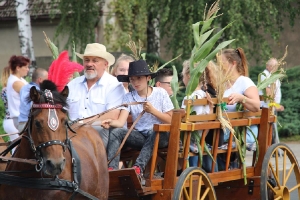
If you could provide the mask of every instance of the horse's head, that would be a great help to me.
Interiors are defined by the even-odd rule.
[[[67,138],[67,120],[68,120],[65,109],[67,105],[66,101],[69,91],[67,85],[64,89],[60,94],[57,90],[53,90],[53,86],[56,89],[55,85],[49,81],[44,81],[41,86],[41,91],[39,91],[33,86],[30,91],[30,98],[33,102],[30,123],[28,129],[28,133],[32,144],[32,148],[35,152],[35,156],[40,162],[37,170],[43,169],[45,174],[55,176],[61,173],[65,166],[65,161],[64,152],[66,147],[65,142]]]

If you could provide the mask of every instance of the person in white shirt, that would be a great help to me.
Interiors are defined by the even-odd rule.
[[[18,117],[20,114],[19,108],[20,104],[20,94],[19,94],[21,89],[24,85],[28,84],[26,80],[22,77],[24,77],[28,74],[30,61],[29,59],[23,56],[17,56],[15,55],[10,58],[9,63],[10,68],[12,73],[10,75],[8,79],[7,86],[7,94],[8,106],[8,110],[10,114],[10,118],[13,119],[14,125],[17,130],[18,128]]]
[[[153,130],[153,124],[171,123],[172,111],[174,107],[167,93],[164,89],[157,87],[152,87],[148,85],[149,81],[157,75],[149,71],[147,63],[143,60],[137,60],[139,61],[130,62],[128,75],[120,75],[117,77],[120,82],[130,82],[134,89],[134,90],[126,94],[123,99],[123,103],[138,102],[144,102],[143,104],[135,105],[130,105],[127,107],[122,107],[120,115],[117,120],[108,119],[102,122],[105,128],[110,128],[110,135],[107,153],[108,157],[111,161],[109,164],[109,170],[114,170],[118,169],[118,165],[120,158],[120,154],[116,155],[117,151],[126,135],[128,129],[122,128],[126,122],[126,121],[130,112],[134,121],[135,121],[144,109],[145,113],[139,120],[126,140],[125,145],[135,149],[141,150],[139,155],[134,163],[133,167],[138,175],[142,176],[146,166],[151,157],[153,149],[156,134]],[[167,147],[169,139],[169,133],[165,132],[160,134],[159,144],[159,148]]]
[[[5,113],[3,121],[3,128],[6,134],[12,134],[10,135],[9,135],[10,141],[12,141],[18,137],[18,135],[19,131],[15,128],[13,121],[14,120],[10,118],[10,114],[8,110],[7,91],[7,82],[10,75],[10,66],[9,68],[8,66],[3,69],[1,79],[2,90],[1,93],[1,97],[4,105]]]
[[[267,61],[266,66],[266,68],[261,75],[261,81],[262,81],[271,76],[271,74],[278,70],[278,62],[276,58],[271,58]],[[284,106],[280,104],[282,95],[281,94],[281,83],[279,79],[278,78],[275,82],[275,95],[274,99],[275,103],[279,104],[280,106],[279,108],[276,108],[276,111],[282,111],[284,110]],[[269,95],[270,95],[271,91],[270,84],[266,89],[266,94]],[[262,101],[261,104],[262,107],[268,107],[268,102],[266,102]],[[262,94],[262,91],[260,91],[260,94]]]
[[[227,107],[227,112],[232,112],[236,111],[236,107],[237,103],[241,103],[245,109],[254,112],[258,112],[260,108],[260,102],[258,90],[256,86],[252,80],[248,76],[248,66],[246,56],[242,48],[238,48],[236,49],[228,49],[222,50],[222,62],[224,70],[224,74],[230,72],[230,79],[227,84],[227,88],[224,93],[223,97],[228,97],[229,101]],[[255,140],[253,136],[247,128],[246,136],[247,150],[255,150]],[[258,127],[255,125],[249,126],[256,137],[257,137],[258,131]],[[224,133],[224,138],[225,142],[229,137],[229,134]]]
[[[262,81],[271,76],[271,74],[277,71],[278,69],[278,62],[276,58],[271,58],[267,61],[266,66],[266,68],[261,75],[261,81]],[[274,102],[278,104],[279,104],[279,108],[275,107],[275,111],[274,113],[276,116],[277,112],[278,111],[284,111],[284,106],[280,104],[282,95],[281,94],[281,83],[279,79],[277,79],[274,84],[275,84],[275,91]],[[279,140],[277,125],[276,121],[275,123],[273,123],[272,143],[272,144],[281,142]],[[270,84],[267,88],[266,86],[266,94],[267,96],[271,95],[271,85]],[[261,107],[268,107],[268,101],[261,101]],[[260,92],[261,96],[263,93],[261,90]]]
[[[84,54],[76,53],[78,57],[83,58],[84,74],[81,76],[74,79],[68,83],[69,91],[69,95],[67,99],[68,105],[69,105],[68,112],[70,120],[83,119],[103,112],[114,107],[122,104],[122,100],[125,93],[124,86],[117,80],[118,79],[107,72],[108,67],[112,65],[115,61],[115,59],[113,55],[106,51],[106,47],[104,45],[97,43],[93,43],[91,44],[87,44]],[[109,131],[101,127],[99,122],[95,122],[92,126],[99,132],[106,149]],[[101,116],[99,119],[101,121],[105,119],[117,119],[121,110],[115,109]]]

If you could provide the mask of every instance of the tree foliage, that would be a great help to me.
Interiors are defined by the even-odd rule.
[[[124,47],[124,43],[122,35],[132,33],[141,39],[146,44],[147,20],[146,15],[158,16],[159,20],[159,29],[162,37],[164,36],[169,39],[168,48],[174,56],[182,53],[182,59],[189,58],[191,50],[193,46],[193,38],[191,25],[203,19],[204,8],[206,4],[211,5],[214,0],[171,0],[144,0],[140,1],[134,0],[120,0],[115,0],[112,4],[112,13],[116,14],[118,21],[117,31],[113,31],[116,35],[117,40],[113,39],[107,40],[107,43],[114,42],[114,48]],[[283,28],[284,19],[288,19],[292,26],[300,13],[300,2],[296,0],[277,1],[273,0],[266,0],[262,1],[252,0],[221,0],[220,6],[224,16],[214,25],[217,27],[224,27],[230,22],[235,21],[234,26],[224,32],[223,40],[228,40],[236,38],[234,45],[235,47],[240,46],[253,57],[258,59],[262,56],[266,57],[270,55],[271,51],[269,45],[266,40],[266,36],[270,36],[275,40],[279,38],[280,32]],[[137,30],[138,24],[142,25]],[[137,17],[142,15],[145,17]]]
[[[135,41],[141,40],[145,46],[147,38],[146,30],[147,28],[147,0],[118,0],[110,2],[109,6],[111,11],[107,19],[105,29],[105,38],[108,48],[116,51],[120,49],[123,51],[127,49],[126,44],[128,41],[128,35],[131,35],[132,40]],[[109,21],[113,21],[112,23]]]
[[[71,48],[74,40],[76,46],[80,47],[81,51],[85,47],[87,43],[91,43],[95,41],[94,29],[97,22],[98,22],[98,18],[100,13],[99,0],[87,0],[83,1],[71,0],[52,0],[52,9],[53,11],[58,9],[60,12],[56,15],[60,15],[60,21],[56,30],[55,39],[55,43],[59,43],[57,39],[59,35],[67,36],[67,43],[63,45],[65,49]],[[57,16],[53,14],[53,18]]]

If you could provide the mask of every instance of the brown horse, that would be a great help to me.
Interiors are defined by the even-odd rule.
[[[0,171],[4,171],[6,168],[7,163],[5,162],[0,162]],[[8,146],[0,146],[0,152],[4,151],[7,147]],[[0,137],[0,142],[1,144],[5,144],[5,142],[1,136]],[[10,153],[8,153],[7,156],[10,156]]]
[[[108,177],[106,151],[98,132],[91,127],[86,125],[79,128],[74,134],[68,125],[68,120],[65,108],[67,107],[66,100],[69,91],[67,87],[60,93],[54,90],[56,88],[54,84],[46,80],[45,86],[41,85],[41,93],[33,86],[30,91],[30,98],[33,102],[31,114],[27,128],[13,157],[18,158],[34,159],[39,162],[35,165],[19,162],[10,162],[5,171],[21,171],[17,173],[8,173],[14,177],[27,177],[13,182],[8,179],[8,183],[2,184],[0,188],[0,199],[67,199],[71,198],[80,199],[94,199],[108,199]]]

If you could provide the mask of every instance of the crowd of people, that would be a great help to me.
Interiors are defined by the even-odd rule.
[[[133,165],[138,175],[142,175],[152,154],[155,136],[153,129],[153,124],[170,123],[174,107],[170,99],[173,94],[171,83],[173,75],[172,70],[164,68],[155,73],[150,71],[147,62],[143,60],[135,60],[130,56],[123,54],[116,60],[114,56],[106,50],[104,45],[96,43],[88,44],[83,54],[75,53],[83,60],[84,74],[68,82],[69,91],[68,101],[68,116],[71,121],[82,119],[98,114],[120,105],[138,101],[140,104],[121,107],[110,111],[100,116],[99,121],[93,122],[92,127],[97,130],[102,139],[107,152],[109,163],[108,170],[114,170],[119,169],[120,155],[116,153],[128,130],[127,125],[127,119],[130,113],[134,122],[138,118],[141,112],[146,112],[141,117],[125,142],[125,146],[140,150],[140,154]],[[46,69],[38,68],[33,72],[30,84],[24,79],[29,70],[30,60],[22,56],[12,56],[9,61],[9,66],[3,69],[2,76],[2,91],[1,95],[5,108],[5,117],[3,123],[3,127],[6,133],[11,134],[9,140],[13,141],[23,129],[29,117],[31,103],[28,97],[30,88],[34,86],[38,89],[40,84],[49,77]],[[224,49],[221,54],[224,73],[230,70],[231,74],[223,97],[228,97],[229,101],[227,107],[229,113],[235,111],[237,103],[241,103],[245,109],[255,112],[262,106],[259,97],[259,92],[256,86],[248,76],[248,68],[246,56],[242,48],[235,49]],[[208,95],[216,97],[216,64],[211,60],[200,78],[197,87],[190,97],[204,98]],[[184,85],[187,86],[190,78],[190,60],[185,60],[182,72]],[[198,114],[208,114],[214,112],[214,108],[207,105],[192,108]],[[277,68],[276,59],[272,59],[267,64],[265,75],[267,78]],[[159,148],[168,147],[169,132],[160,133]],[[203,169],[210,171],[212,159],[208,156],[203,156]],[[190,157],[190,166],[198,166],[198,156]],[[253,144],[255,140],[254,136],[247,132],[246,142]],[[192,138],[190,150],[195,153],[199,152]],[[257,126],[250,126],[256,137],[258,132]],[[280,81],[276,82],[276,89],[280,95]],[[229,133],[224,133],[222,140],[227,141]],[[154,79],[155,86],[149,85],[150,79]],[[281,94],[275,101],[280,103]],[[277,111],[281,111],[285,108],[281,106]],[[207,139],[206,143],[212,143],[211,139]],[[213,170],[218,171],[218,166]],[[202,133],[198,132],[200,138]],[[185,108],[184,103],[181,108]]]

